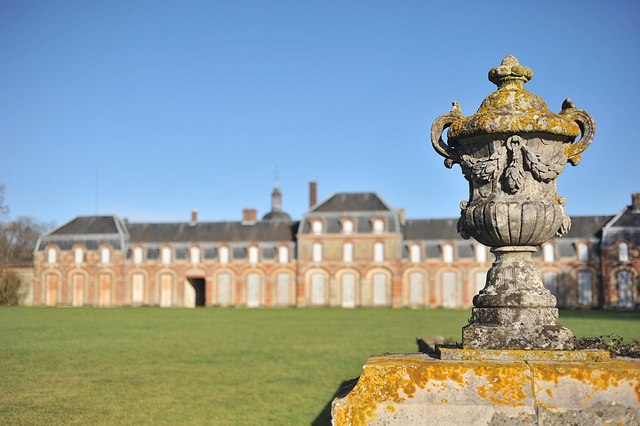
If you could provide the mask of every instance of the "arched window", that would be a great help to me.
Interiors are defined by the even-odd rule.
[[[585,243],[578,243],[577,248],[577,254],[578,260],[583,261],[589,261],[589,246]]]
[[[323,225],[322,221],[318,220],[314,220],[312,223],[312,233],[315,235],[321,235],[323,232]]]
[[[373,305],[378,306],[383,306],[388,304],[387,289],[387,275],[383,273],[374,273],[372,279]]]
[[[352,220],[348,219],[346,220],[344,220],[342,224],[342,230],[343,234],[347,235],[351,235],[353,232],[354,228],[354,224]]]
[[[55,248],[52,247],[48,249],[47,254],[47,262],[50,264],[56,263],[57,259],[57,252]]]
[[[191,263],[195,265],[200,263],[201,257],[201,252],[199,247],[195,246],[192,246],[190,250],[190,257]]]
[[[279,263],[284,264],[289,262],[289,247],[285,246],[280,246],[278,249],[278,259]]]
[[[258,247],[254,246],[250,246],[248,251],[249,259],[249,263],[253,265],[257,264],[259,260],[259,251]]]
[[[372,224],[374,234],[382,234],[384,231],[384,221],[381,219],[374,219],[373,222],[373,226]]]
[[[167,247],[163,247],[161,250],[161,260],[162,264],[167,265],[171,263],[171,248]]]
[[[311,275],[311,305],[325,305],[325,276],[320,273],[315,273]]]
[[[587,305],[591,306],[593,303],[592,276],[592,273],[589,271],[580,271],[578,274],[578,303],[581,305]]]
[[[542,247],[543,257],[544,262],[550,263],[554,261],[555,259],[555,252],[553,244],[549,243],[545,243]]]
[[[421,246],[417,244],[412,244],[409,249],[410,253],[410,262],[413,263],[419,263],[421,260]]]
[[[312,248],[312,261],[317,263],[318,262],[322,262],[323,258],[322,245],[321,243],[313,243]]]
[[[290,306],[290,283],[291,279],[289,274],[283,273],[279,273],[276,278],[277,292],[277,301],[279,306]]]
[[[410,304],[416,306],[420,306],[424,305],[424,275],[419,272],[413,272],[409,275],[410,287]]]
[[[344,273],[341,278],[342,288],[342,308],[354,308],[356,305],[356,276],[351,273]]]
[[[143,260],[143,249],[140,247],[135,247],[133,253],[133,260],[136,265],[142,264]]]
[[[348,263],[354,262],[353,261],[353,243],[348,242],[343,244],[343,262]]]
[[[74,262],[76,265],[80,265],[83,263],[84,257],[84,252],[82,248],[78,247],[74,249]]]
[[[251,308],[260,306],[260,296],[261,276],[256,273],[251,273],[247,275],[247,307]]]
[[[111,250],[107,247],[102,247],[100,252],[101,256],[100,258],[102,264],[106,264],[110,263],[110,258]]]
[[[618,307],[624,309],[629,309],[633,308],[632,276],[631,271],[627,270],[621,270],[617,272],[616,277],[618,293]]]
[[[222,264],[228,264],[230,259],[230,252],[228,247],[226,246],[222,246],[219,250],[219,262]]]
[[[218,303],[222,306],[226,306],[230,304],[231,300],[231,275],[228,273],[220,273],[217,278],[218,284]]]
[[[383,262],[384,260],[384,243],[380,242],[376,242],[375,244],[374,242],[374,262]]]
[[[442,275],[442,306],[446,308],[453,308],[457,307],[457,277],[456,273],[452,272],[444,272]]]
[[[620,242],[618,246],[618,260],[622,262],[630,261],[629,260],[629,245],[625,242]]]
[[[443,261],[446,263],[452,263],[454,260],[454,248],[452,244],[448,243],[442,245],[442,251]]]

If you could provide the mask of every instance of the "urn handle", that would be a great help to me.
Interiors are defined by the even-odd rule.
[[[581,154],[593,141],[595,134],[595,122],[590,114],[589,114],[583,110],[576,108],[570,98],[568,98],[563,102],[561,114],[566,118],[577,123],[581,131],[581,135],[580,139],[567,146],[565,153],[566,153],[568,162],[575,166],[581,161]]]
[[[459,163],[461,161],[457,152],[443,140],[442,135],[445,129],[463,118],[459,104],[455,100],[452,104],[452,110],[448,113],[442,115],[435,120],[431,128],[431,141],[435,151],[445,158],[445,166],[450,169],[455,163]]]

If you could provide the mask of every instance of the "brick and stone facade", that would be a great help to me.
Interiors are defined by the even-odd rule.
[[[486,273],[494,259],[488,248],[474,241],[461,239],[456,227],[457,219],[404,219],[404,210],[392,208],[378,193],[336,193],[317,204],[313,184],[310,208],[298,222],[281,210],[281,194],[277,186],[272,195],[272,211],[259,220],[255,209],[245,209],[241,222],[198,222],[197,212],[192,212],[191,221],[179,223],[129,223],[116,216],[79,216],[40,237],[35,254],[32,304],[37,305],[62,306],[142,306],[182,307],[203,306],[265,307],[352,307],[466,308],[472,306],[473,296],[484,286]],[[534,256],[534,262],[540,269],[546,285],[557,298],[559,308],[639,309],[640,303],[640,207],[635,193],[634,203],[615,216],[573,216],[572,228],[566,236],[545,243]]]

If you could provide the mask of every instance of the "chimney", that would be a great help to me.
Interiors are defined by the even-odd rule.
[[[632,212],[636,213],[640,213],[640,193],[632,193]]]
[[[401,226],[402,225],[404,226],[406,220],[406,216],[405,209],[403,208],[398,208],[397,211],[400,217]]]
[[[191,221],[190,225],[193,226],[197,223],[197,218],[198,214],[197,209],[192,209],[191,214]]]
[[[317,204],[317,183],[315,182],[310,182],[309,185],[309,206],[310,208]]]
[[[257,219],[257,210],[254,206],[254,208],[244,208],[243,211],[242,224],[245,225],[252,225],[256,223]]]

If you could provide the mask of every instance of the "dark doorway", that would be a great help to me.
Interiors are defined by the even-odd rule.
[[[193,287],[195,291],[195,306],[205,306],[205,278],[187,278],[189,282]]]

